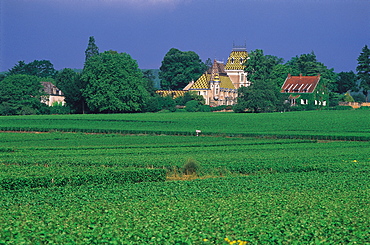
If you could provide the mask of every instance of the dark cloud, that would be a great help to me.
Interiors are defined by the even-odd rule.
[[[226,59],[234,43],[239,45],[246,43],[248,50],[263,49],[265,53],[278,56],[288,60],[294,56],[314,51],[321,62],[338,72],[343,71],[354,70],[357,64],[356,59],[365,43],[370,45],[370,1],[298,0],[258,0],[106,0],[13,0],[9,1],[0,1],[1,20],[0,45],[0,71],[7,70],[20,60],[31,61],[35,59],[49,59],[59,70],[66,67],[75,68],[83,68],[84,52],[87,46],[89,36],[94,36],[100,51],[111,50],[128,53],[137,60],[141,68],[159,68],[166,52],[173,47],[186,51],[191,50],[197,52],[204,60],[208,58]]]

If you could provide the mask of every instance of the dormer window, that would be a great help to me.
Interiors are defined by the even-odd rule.
[[[243,64],[244,60],[243,58],[240,58],[240,64]]]
[[[235,59],[233,58],[230,59],[232,65],[233,64],[234,64]]]

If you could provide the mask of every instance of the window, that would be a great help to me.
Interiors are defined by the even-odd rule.
[[[232,58],[230,60],[232,65],[233,63],[234,65],[234,58]]]
[[[301,104],[303,105],[307,105],[308,104],[308,100],[306,99],[301,99]]]

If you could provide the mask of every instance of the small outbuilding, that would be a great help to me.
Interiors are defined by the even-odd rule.
[[[43,103],[49,105],[47,106],[51,106],[56,102],[61,103],[63,106],[65,103],[65,98],[63,92],[54,85],[53,83],[49,82],[42,82],[42,84],[44,91],[47,95],[48,96],[43,97],[41,101]]]
[[[320,73],[316,76],[301,76],[303,75],[295,76],[291,76],[289,73],[287,77],[281,88],[281,93],[285,93],[289,94],[289,103],[293,106],[316,107],[320,107],[328,105],[329,96],[328,91],[321,80]]]

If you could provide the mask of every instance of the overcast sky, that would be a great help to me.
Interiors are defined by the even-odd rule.
[[[295,56],[314,51],[318,60],[337,72],[355,70],[358,56],[364,44],[370,46],[370,0],[0,0],[0,71],[8,70],[21,60],[28,62],[45,59],[51,61],[56,69],[69,68],[83,68],[85,56],[84,52],[88,43],[89,36],[94,36],[100,51],[113,50],[130,54],[138,63],[141,69],[158,69],[165,54],[172,48],[177,48],[183,51],[195,51],[203,61],[208,58],[222,60],[226,60],[233,46],[246,44],[247,50],[263,49],[264,53],[280,57],[287,61]]]

